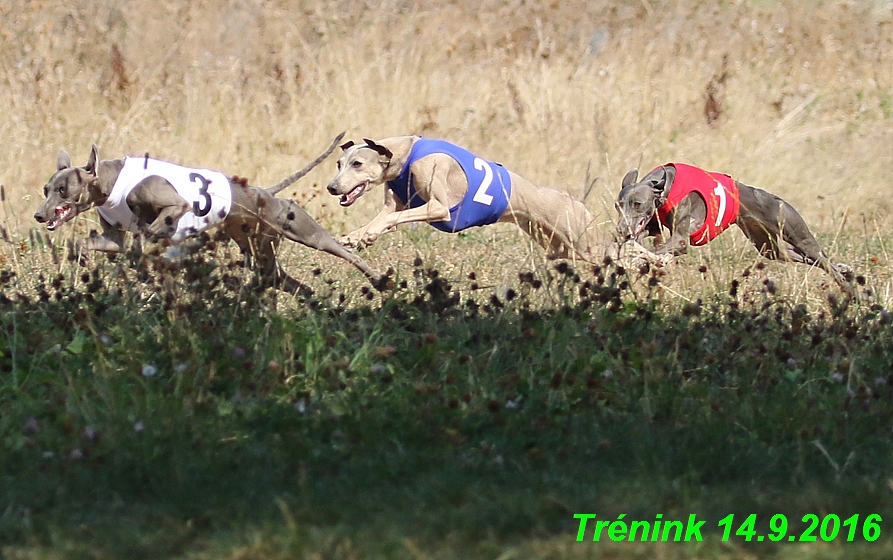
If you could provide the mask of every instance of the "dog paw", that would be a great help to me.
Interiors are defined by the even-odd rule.
[[[852,282],[855,275],[852,267],[844,263],[833,263],[832,266],[847,282]]]
[[[90,261],[90,253],[83,247],[84,243],[80,242],[76,244],[69,240],[67,247],[67,261],[72,262],[77,262],[79,266],[86,267]]]
[[[654,266],[663,267],[671,263],[675,257],[671,254],[667,253],[661,254],[653,252],[634,240],[631,240],[621,244],[616,261],[630,263],[626,266],[633,265],[639,266],[648,263]]]
[[[160,226],[153,224],[144,229],[144,234],[150,239],[157,242],[159,240],[171,237],[176,231],[177,228],[162,224]]]
[[[393,289],[395,285],[394,280],[388,275],[383,275],[375,279],[370,280],[370,282],[377,291],[382,292]]]
[[[367,231],[361,232],[354,232],[341,237],[337,240],[344,246],[353,249],[360,250],[369,246],[375,242],[380,235],[379,233],[371,233]]]
[[[360,248],[364,248],[370,246],[378,239],[379,235],[366,234],[360,241],[359,246]]]
[[[360,247],[358,247],[359,241],[356,237],[349,235],[338,237],[337,241],[343,246],[352,249],[356,249]]]
[[[82,252],[70,251],[67,256],[67,260],[70,262],[75,262],[81,267],[87,267],[90,263],[91,259],[88,253]]]

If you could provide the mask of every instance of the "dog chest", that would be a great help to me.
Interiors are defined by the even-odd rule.
[[[97,209],[106,221],[126,231],[139,232],[138,219],[126,202],[128,196],[141,182],[150,177],[157,176],[162,178],[172,185],[179,195],[187,201],[191,207],[177,222],[175,231],[171,236],[172,241],[179,242],[186,238],[189,234],[206,230],[220,224],[229,213],[232,203],[232,193],[228,177],[220,172],[204,169],[188,168],[164,161],[142,157],[126,157],[123,168],[117,178],[106,203]]]
[[[440,153],[450,156],[459,164],[466,176],[468,187],[465,197],[456,205],[450,209],[451,218],[447,221],[429,222],[433,227],[450,234],[472,227],[496,223],[506,210],[511,195],[512,185],[511,178],[507,170],[500,164],[482,159],[469,151],[446,141],[421,138],[415,142],[400,174],[395,180],[390,181],[386,184],[402,202],[412,208],[420,207],[427,202],[420,197],[416,189],[410,167],[413,163],[428,155]]]

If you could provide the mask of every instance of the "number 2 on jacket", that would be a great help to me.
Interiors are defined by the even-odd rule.
[[[474,201],[488,206],[492,204],[493,200],[493,196],[485,193],[492,182],[493,176],[493,171],[490,165],[485,161],[478,157],[474,158],[474,168],[479,171],[484,171],[484,177],[476,191],[473,197]]]

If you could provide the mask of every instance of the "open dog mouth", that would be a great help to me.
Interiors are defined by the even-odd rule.
[[[54,215],[51,219],[47,221],[47,229],[52,232],[65,222],[72,218],[74,214],[74,207],[70,204],[64,204],[56,207]]]
[[[351,205],[364,194],[368,186],[368,181],[364,181],[347,193],[342,195],[340,199],[340,204],[343,208]]]
[[[630,239],[638,240],[640,236],[646,229],[650,220],[650,217],[634,221],[630,220],[628,221],[624,220],[618,228],[619,235],[625,240],[632,240]]]

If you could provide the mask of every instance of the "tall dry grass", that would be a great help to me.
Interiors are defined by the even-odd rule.
[[[0,152],[0,181],[7,194],[5,224],[16,242],[6,246],[7,259],[26,258],[28,229],[59,147],[84,162],[93,141],[106,157],[146,153],[185,164],[217,168],[267,186],[306,163],[341,129],[354,138],[417,134],[446,138],[498,161],[534,181],[566,190],[585,200],[606,228],[612,228],[612,202],[624,173],[633,166],[645,170],[673,159],[721,171],[784,197],[799,209],[833,257],[852,263],[885,305],[891,303],[893,237],[886,233],[892,192],[886,179],[893,164],[893,6],[889,0],[840,1],[748,0],[708,3],[691,0],[521,2],[318,1],[301,3],[215,0],[180,2],[90,0],[76,3],[7,0],[0,5],[0,132],[6,148]],[[543,265],[542,252],[508,224],[451,237],[426,228],[408,228],[381,239],[366,255],[379,266],[406,270],[416,254],[459,281],[476,269],[481,284],[500,286],[526,267]],[[691,299],[725,291],[732,278],[760,259],[739,232],[733,231],[670,268],[664,283],[670,298]],[[335,172],[331,160],[288,192],[337,235],[372,218],[382,195],[375,192],[345,211],[322,188]],[[821,302],[827,279],[821,272],[773,263],[751,280],[769,276],[796,299]],[[318,263],[359,284],[347,266],[297,248],[286,264],[297,275]],[[92,215],[56,235],[56,242],[97,227]]]

